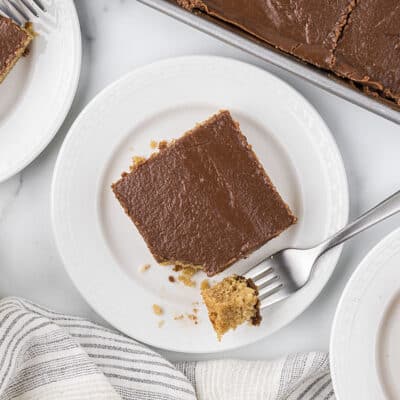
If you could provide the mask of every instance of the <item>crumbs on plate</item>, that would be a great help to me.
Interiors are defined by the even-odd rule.
[[[163,314],[164,313],[163,308],[156,304],[152,304],[154,305],[152,306],[154,314],[159,316]]]
[[[143,273],[144,272],[150,269],[151,268],[150,264],[145,264],[139,267],[139,272]]]

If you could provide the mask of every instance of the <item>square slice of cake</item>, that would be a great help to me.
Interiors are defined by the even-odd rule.
[[[248,322],[252,325],[259,325],[261,321],[259,306],[258,292],[253,282],[249,279],[236,275],[234,275],[226,278],[212,287],[202,289],[201,293],[209,314],[209,318],[211,322],[219,340],[228,331],[237,327],[243,323]]]
[[[143,237],[157,262],[165,264],[176,264],[203,269],[209,277],[215,275],[275,237],[296,222],[296,218],[282,199],[239,128],[239,124],[234,121],[228,111],[221,111],[182,136],[146,160],[135,165],[129,173],[124,173],[119,181],[111,185],[116,197]]]
[[[33,34],[29,26],[25,28],[18,25],[10,19],[0,15],[0,83],[2,82],[18,60],[23,55],[33,38]]]

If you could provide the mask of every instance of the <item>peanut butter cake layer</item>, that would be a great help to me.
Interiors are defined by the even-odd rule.
[[[282,50],[321,67],[328,68],[338,38],[349,14],[355,5],[355,0],[305,0],[291,1],[273,0],[269,1],[258,0],[177,0],[178,4],[189,10],[200,10],[227,22],[233,24],[264,41]]]
[[[359,0],[356,8],[351,14],[335,53],[335,71],[341,75],[358,82],[380,92],[384,96],[395,101],[400,105],[400,0]]]
[[[154,257],[159,263],[184,265],[203,269],[209,276],[213,276],[267,242],[295,223],[296,219],[275,188],[239,128],[239,124],[234,121],[228,111],[221,111],[144,161],[134,166],[130,173],[124,173],[119,181],[111,185],[116,197],[143,237]]]
[[[251,325],[259,325],[261,321],[261,317],[259,311],[259,302],[257,289],[252,281],[240,276],[234,275],[224,279],[213,287],[202,289],[202,296],[207,308],[210,320],[217,335],[219,340],[228,331],[248,321]]]
[[[0,15],[0,84],[18,60],[24,53],[27,47],[33,39],[33,35],[27,27],[27,29],[19,26],[10,19]]]

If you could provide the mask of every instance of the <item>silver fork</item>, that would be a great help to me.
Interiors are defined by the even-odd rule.
[[[266,259],[246,273],[244,277],[252,279],[259,291],[260,307],[264,308],[282,300],[293,294],[305,286],[312,276],[317,261],[324,253],[337,246],[363,231],[399,212],[400,212],[400,190],[364,214],[331,237],[319,244],[313,247],[305,249],[287,249],[280,251]]]
[[[48,12],[41,0],[0,0],[0,13],[10,18],[15,21],[19,25],[23,25],[27,22],[31,21],[33,17],[39,18],[41,14]]]

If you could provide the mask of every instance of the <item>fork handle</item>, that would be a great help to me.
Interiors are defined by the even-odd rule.
[[[354,236],[399,212],[400,212],[400,191],[398,191],[376,206],[365,213],[338,232],[319,245],[320,255],[353,237]]]

